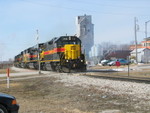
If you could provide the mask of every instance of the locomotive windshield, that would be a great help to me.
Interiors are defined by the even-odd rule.
[[[80,41],[72,41],[66,40],[68,41],[62,41],[62,45],[69,44],[76,44],[80,45]]]
[[[61,39],[57,41],[57,45],[60,47],[61,46],[63,46],[67,44],[74,44],[81,45],[81,42],[78,38],[74,37],[62,37]]]

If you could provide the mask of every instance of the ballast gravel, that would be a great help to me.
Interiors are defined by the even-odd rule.
[[[126,81],[112,80],[107,79],[93,78],[85,76],[82,76],[82,74],[71,74],[61,73],[59,74],[52,74],[49,76],[54,76],[59,79],[56,81],[60,82],[65,83],[66,86],[73,86],[78,85],[87,88],[91,86],[93,86],[98,90],[102,90],[102,91],[110,93],[116,95],[126,94],[130,96],[137,97],[135,98],[150,100],[150,84],[140,83],[130,82]]]

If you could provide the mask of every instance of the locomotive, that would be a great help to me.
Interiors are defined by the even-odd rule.
[[[81,50],[81,41],[78,37],[74,36],[59,36],[61,37],[56,37],[51,40],[47,42],[38,44],[23,51],[19,54],[15,56],[14,60],[14,64],[16,67],[29,68],[33,68],[38,69],[39,65],[42,70],[51,70],[59,72],[63,72],[80,71],[86,71],[86,68],[85,57]]]

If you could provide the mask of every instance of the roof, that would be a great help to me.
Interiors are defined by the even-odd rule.
[[[105,54],[105,58],[108,59],[113,58],[111,57],[120,58],[125,58],[126,60],[127,56],[130,56],[130,50],[111,50],[113,51],[109,51],[109,52]]]
[[[146,48],[139,48],[138,47],[137,52],[141,52],[145,50],[150,50],[150,49]],[[131,50],[131,53],[135,53],[136,51],[136,50],[135,48],[132,52]]]

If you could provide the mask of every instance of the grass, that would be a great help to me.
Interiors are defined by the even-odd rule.
[[[45,113],[99,113],[103,111],[104,110],[113,110],[115,109],[120,110],[120,113],[132,112],[147,113],[148,113],[149,109],[150,109],[148,105],[146,104],[141,104],[141,105],[138,103],[144,100],[136,99],[135,101],[134,97],[126,95],[126,94],[122,95],[118,94],[114,94],[107,92],[102,91],[104,90],[98,90],[93,86],[92,85],[88,88],[84,88],[80,86],[67,86],[62,83],[58,82],[56,78],[52,77],[46,77],[44,78],[37,78],[24,80],[16,81],[11,81],[10,88],[11,89],[6,89],[6,84],[3,82],[0,83],[0,88],[1,92],[10,94],[16,97],[17,101],[20,106],[20,108],[19,112],[24,113],[40,113],[38,112]],[[112,88],[110,87],[106,87],[106,89]]]
[[[133,66],[137,66],[135,65],[130,65],[129,69],[130,69],[128,74],[128,70],[124,71],[108,71],[110,72],[104,71],[106,72],[100,71],[101,69],[104,70],[102,69],[106,70],[105,69],[107,70],[111,69],[109,70],[116,69],[118,68],[115,66],[100,66],[90,67],[90,69],[97,70],[99,70],[97,73],[99,75],[115,75],[124,76],[128,76],[129,73],[129,76],[138,77],[142,77],[140,78],[145,77],[150,78],[150,69],[149,68],[141,69],[137,69],[133,70]],[[119,66],[118,69],[120,68],[124,68],[128,69],[128,66],[126,65],[124,66]]]

